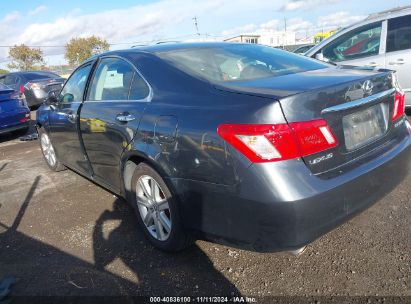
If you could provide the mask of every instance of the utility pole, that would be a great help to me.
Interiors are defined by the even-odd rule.
[[[199,35],[200,35],[198,27],[198,20],[196,16],[195,16],[191,19],[193,19],[196,31],[196,34]]]

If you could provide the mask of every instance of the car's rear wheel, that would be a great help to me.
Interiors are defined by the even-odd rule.
[[[162,178],[155,170],[145,163],[140,163],[135,169],[131,181],[132,193],[129,198],[137,215],[138,221],[149,241],[156,247],[162,250],[169,251],[178,251],[183,249],[191,244],[191,239],[184,229],[181,220],[178,210],[177,200],[172,194]]]
[[[40,146],[45,160],[47,164],[50,169],[57,172],[65,169],[65,166],[59,162],[53,146],[49,136],[44,130],[40,129],[38,131],[40,143]]]

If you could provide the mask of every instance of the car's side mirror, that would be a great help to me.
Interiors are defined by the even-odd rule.
[[[70,103],[74,101],[74,95],[69,93],[67,93],[63,95],[62,102],[65,103]]]
[[[322,52],[320,52],[316,54],[315,57],[316,59],[324,62],[329,62],[330,60],[324,56]]]

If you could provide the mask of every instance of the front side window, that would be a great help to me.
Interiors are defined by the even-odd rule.
[[[207,47],[199,47],[160,52],[157,52],[157,56],[181,70],[191,75],[201,77],[213,82],[239,81],[280,76],[329,67],[329,65],[307,58],[269,47],[253,44],[224,44],[226,45]]]
[[[361,27],[347,33],[337,38],[322,49],[323,56],[333,62],[352,60],[375,55],[378,55],[380,46],[381,36],[381,31],[382,23],[378,22]]]
[[[82,102],[83,98],[84,91],[86,84],[91,68],[91,64],[89,64],[80,68],[73,73],[68,80],[65,85],[60,94],[59,100],[63,103]]]
[[[409,49],[411,49],[411,15],[410,15],[400,17],[391,19],[388,20],[387,48],[386,52],[391,52]]]

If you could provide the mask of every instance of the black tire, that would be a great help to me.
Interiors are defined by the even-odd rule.
[[[153,246],[161,250],[169,252],[175,252],[180,251],[190,246],[193,242],[191,236],[184,230],[178,208],[177,199],[172,194],[162,178],[152,167],[145,163],[140,163],[135,168],[131,180],[131,190],[128,194],[127,200],[132,206],[136,214],[138,222],[146,237]],[[137,201],[138,186],[137,185],[141,177],[146,177],[148,176],[155,180],[160,187],[168,204],[171,221],[171,230],[166,240],[160,240],[156,238],[150,233],[149,229],[144,222]]]
[[[42,128],[39,128],[38,131],[38,138],[41,150],[45,161],[48,167],[53,171],[58,172],[66,169],[66,167],[58,160],[57,156],[54,151],[50,138],[46,131]],[[52,149],[54,153],[55,158],[55,162],[50,162],[46,156],[46,154],[43,147],[42,141],[42,137],[44,137],[45,135],[48,139],[50,143]]]

